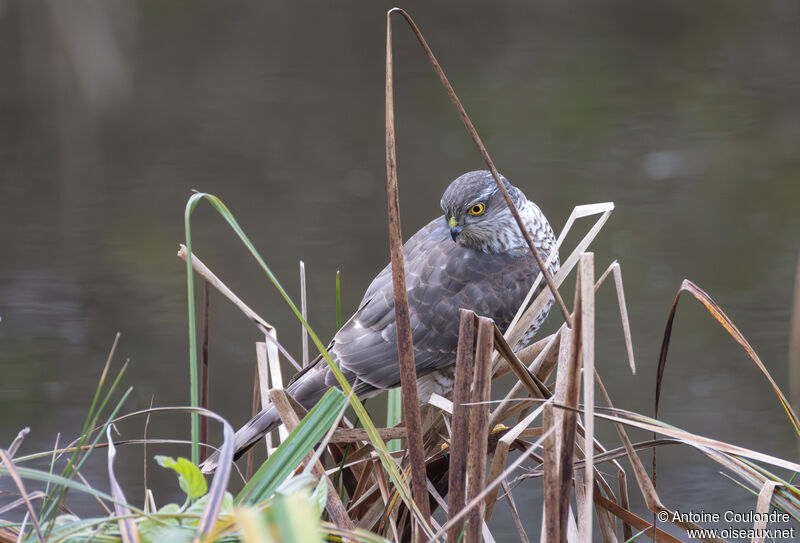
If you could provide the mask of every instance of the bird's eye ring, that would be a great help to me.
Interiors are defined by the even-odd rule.
[[[472,215],[480,215],[484,213],[485,209],[485,204],[481,202],[474,205],[470,208],[469,213]]]

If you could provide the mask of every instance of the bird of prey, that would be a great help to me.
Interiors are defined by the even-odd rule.
[[[508,326],[540,271],[490,171],[472,171],[458,177],[445,190],[440,203],[443,213],[414,234],[403,246],[407,289],[416,369],[421,403],[434,392],[441,394],[452,389],[459,329],[459,309],[465,308],[493,319],[501,331]],[[327,349],[331,356],[361,399],[400,385],[391,264],[387,265],[370,284],[356,312],[336,334]],[[337,382],[325,360],[320,355],[286,385],[286,391],[309,410],[330,387],[337,386]],[[555,248],[555,237],[547,220],[537,205],[526,198],[523,192],[500,177],[545,262]],[[267,433],[281,424],[275,407],[267,406],[235,434],[235,458],[239,457]],[[528,343],[545,318],[550,308],[549,303],[519,342]],[[202,465],[204,473],[214,471],[218,457],[215,453]],[[558,271],[559,261],[556,253],[549,268],[551,275]]]

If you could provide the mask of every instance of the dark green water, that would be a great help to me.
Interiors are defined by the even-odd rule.
[[[174,255],[183,237],[183,207],[193,188],[214,193],[226,202],[293,297],[299,295],[298,260],[307,263],[310,322],[324,339],[335,330],[334,276],[341,269],[345,318],[355,308],[371,278],[388,262],[383,137],[384,13],[390,3],[339,2],[273,6],[255,2],[126,2],[64,4],[20,1],[0,3],[0,444],[5,448],[24,425],[32,427],[22,452],[44,450],[77,434],[114,335],[123,332],[115,367],[131,359],[124,385],[135,388],[124,410],[188,403],[188,372],[185,267]],[[616,258],[622,263],[638,367],[635,377],[628,369],[612,290],[599,292],[597,364],[617,406],[652,415],[657,355],[669,306],[684,277],[707,290],[738,325],[788,394],[788,330],[800,235],[800,70],[800,8],[795,2],[618,2],[454,3],[445,6],[409,5],[501,171],[540,205],[558,231],[576,204],[613,200],[618,208],[593,246],[599,271]],[[686,299],[679,310],[664,385],[661,417],[684,429],[797,461],[796,437],[776,398],[754,365],[698,305]],[[452,178],[483,165],[412,36],[398,24],[395,49],[398,158],[404,233],[408,236],[438,213],[439,196]],[[203,205],[193,219],[196,252],[250,305],[277,327],[281,341],[299,358],[301,328],[222,220]],[[212,407],[238,426],[249,414],[256,330],[231,306],[215,295],[211,312]],[[751,510],[756,499],[719,474],[719,467],[694,450],[674,447],[660,453],[659,489],[666,505],[694,511]],[[142,501],[141,449],[122,451],[120,480],[132,501]],[[528,482],[514,492],[532,539],[538,535],[541,484]],[[153,420],[150,435],[189,435],[185,418]],[[509,517],[499,507],[492,529],[500,540],[516,538]],[[88,473],[92,483],[108,488],[102,453]],[[121,427],[125,439],[142,435],[139,423]],[[616,445],[613,429],[599,422],[600,436]],[[163,504],[174,487],[164,484],[157,499]],[[632,499],[644,515],[639,494],[631,485]]]

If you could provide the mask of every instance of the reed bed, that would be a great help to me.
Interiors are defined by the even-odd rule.
[[[681,541],[665,531],[663,517],[686,533],[700,526],[672,515],[679,507],[658,493],[656,451],[660,446],[688,446],[700,451],[754,496],[757,513],[776,509],[800,521],[800,491],[793,481],[800,464],[688,432],[657,420],[661,383],[666,371],[672,327],[684,294],[701,303],[762,372],[799,435],[800,423],[791,405],[750,344],[711,297],[691,281],[683,281],[670,308],[661,346],[653,417],[615,408],[595,364],[595,292],[605,284],[615,287],[630,371],[636,369],[620,264],[614,260],[598,274],[597,259],[589,249],[614,210],[612,202],[577,206],[562,228],[556,245],[562,250],[575,222],[593,220],[587,234],[576,241],[556,276],[540,275],[507,331],[500,331],[490,319],[462,309],[453,395],[433,396],[427,406],[419,407],[406,300],[394,144],[391,37],[393,15],[401,15],[413,30],[487,166],[497,179],[496,168],[419,29],[405,12],[396,8],[387,14],[386,135],[389,221],[403,393],[389,393],[389,416],[385,428],[375,423],[337,368],[306,318],[308,303],[303,285],[298,308],[221,199],[200,192],[190,197],[185,213],[186,243],[178,253],[187,265],[191,406],[152,408],[119,416],[130,389],[119,395],[126,364],[111,379],[115,340],[91,403],[81,435],[71,443],[36,454],[18,455],[25,431],[0,453],[0,475],[12,479],[18,493],[0,509],[0,518],[23,514],[21,522],[0,521],[0,541],[294,541],[494,541],[488,523],[499,508],[508,508],[521,541],[580,542]],[[269,402],[276,407],[285,426],[265,440],[269,458],[257,469],[251,456],[245,461],[244,486],[235,496],[229,491],[234,477],[232,426],[208,408],[208,306],[204,304],[203,335],[198,342],[194,277],[203,278],[206,295],[213,288],[234,304],[265,338],[255,346],[253,411]],[[277,330],[242,301],[192,252],[191,217],[199,202],[206,202],[222,215],[303,326],[302,357],[299,364],[278,340]],[[189,458],[156,457],[160,465],[174,473],[185,496],[184,504],[159,504],[149,489],[135,507],[115,478],[115,454],[119,446],[144,446],[149,453],[168,442],[186,445]],[[283,391],[282,357],[298,369],[307,364],[313,347],[332,367],[341,387],[331,389],[308,413]],[[176,412],[190,415],[190,440],[131,439],[114,443],[114,424]],[[538,534],[526,533],[511,490],[518,485],[542,485],[542,524]],[[551,318],[563,321],[557,331],[516,352],[511,348],[552,297],[557,302]],[[207,450],[208,421],[220,423],[223,429],[220,464],[209,485],[196,466]],[[91,487],[79,471],[96,449],[106,449],[110,493]],[[94,497],[105,511],[98,517],[80,518],[69,512],[66,498],[71,491]],[[792,331],[793,372],[800,371],[800,263]],[[577,277],[572,310],[568,309],[558,289],[573,271]],[[619,442],[602,444],[594,435],[597,424],[613,423]],[[639,493],[652,515],[645,518],[632,512],[631,494]],[[512,371],[517,382],[501,396],[492,383]],[[631,427],[653,432],[653,439],[635,443],[627,435]],[[30,462],[50,458],[50,470],[31,469]],[[649,472],[640,454],[654,451]],[[337,323],[342,323],[337,273]],[[530,247],[544,271],[547,267],[531,242]],[[357,420],[351,423],[344,414],[351,407]],[[542,281],[549,287],[533,297]],[[301,284],[305,285],[305,268],[301,262]],[[623,468],[622,459],[631,466],[632,476]]]

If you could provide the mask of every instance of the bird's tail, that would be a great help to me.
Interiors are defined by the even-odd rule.
[[[280,418],[274,406],[269,405],[235,433],[234,440],[234,460],[236,460],[259,441],[266,434],[279,426],[281,422]],[[203,473],[212,473],[216,469],[220,453],[217,451],[210,456],[201,464],[200,468]]]
[[[306,409],[311,409],[330,387],[328,383],[329,371],[327,364],[318,358],[296,376],[286,388],[287,392]],[[281,420],[275,407],[269,404],[234,434],[234,460],[238,459],[268,433],[276,428],[281,424]],[[215,452],[199,466],[203,473],[212,473],[217,467],[219,452]]]

